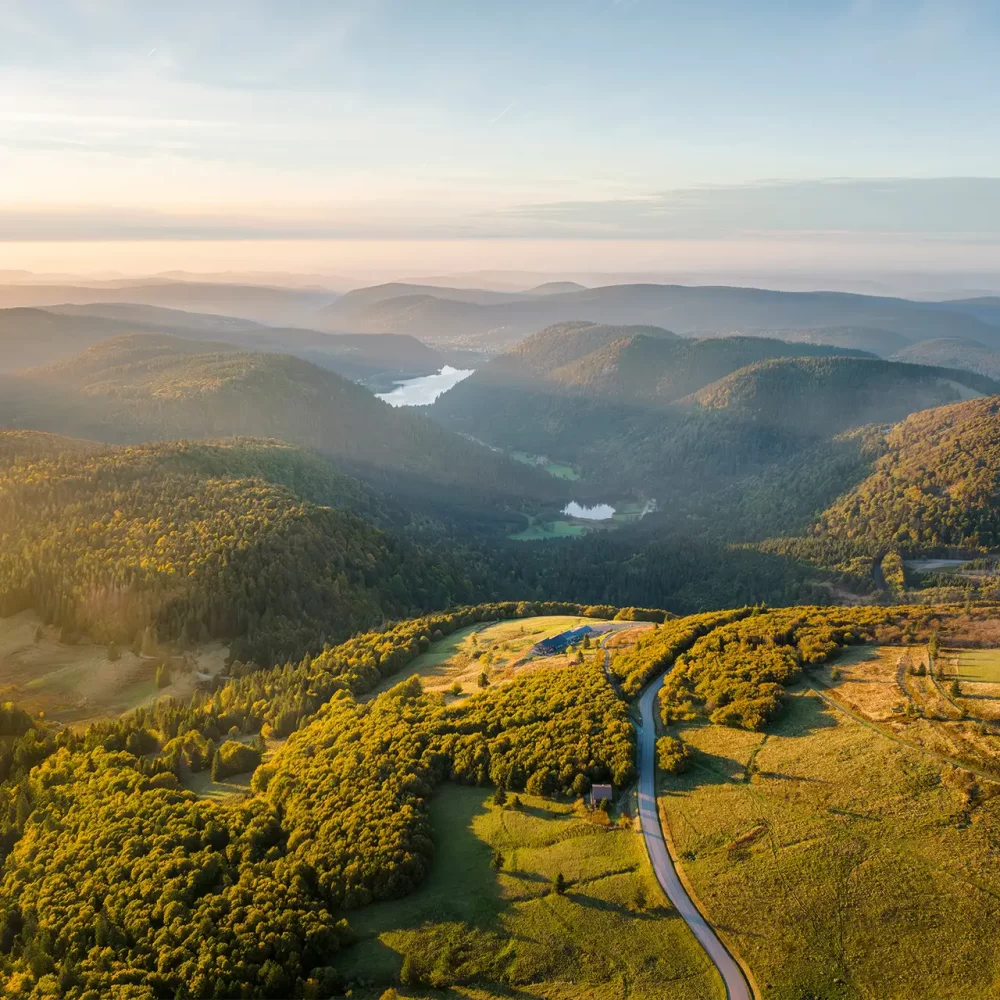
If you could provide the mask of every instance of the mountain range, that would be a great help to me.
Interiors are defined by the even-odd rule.
[[[208,338],[248,350],[291,354],[379,389],[387,388],[396,380],[433,373],[446,364],[443,354],[411,336],[390,334],[369,335],[321,333],[316,330],[270,326],[239,318],[130,303],[98,303],[89,305],[63,305],[46,308],[14,308],[0,310],[0,372],[14,372],[64,359],[99,341],[116,336],[144,333],[173,334],[187,338]]]
[[[436,343],[454,343],[494,350],[507,347],[534,331],[556,323],[578,320],[609,324],[644,324],[664,327],[682,335],[733,334],[785,331],[813,332],[827,342],[836,345],[842,335],[851,338],[841,346],[886,349],[885,334],[894,334],[909,341],[946,337],[969,337],[1000,346],[1000,329],[976,313],[991,316],[989,300],[967,300],[950,303],[924,303],[904,299],[834,292],[781,292],[753,288],[665,285],[618,285],[566,291],[507,293],[395,283],[352,291],[316,312],[310,324],[325,329],[367,333],[391,332],[408,334]],[[870,344],[858,341],[858,330],[877,331]]]

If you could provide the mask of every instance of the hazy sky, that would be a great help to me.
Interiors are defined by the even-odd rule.
[[[210,257],[232,241],[255,241],[236,255],[266,267],[274,247],[291,245],[295,267],[344,264],[331,239],[416,253],[414,240],[463,247],[495,242],[468,265],[499,266],[506,253],[544,258],[545,244],[604,269],[617,260],[636,267],[660,246],[678,258],[718,254],[729,262],[806,254],[916,260],[932,266],[1000,266],[1000,3],[993,1],[742,2],[645,0],[320,2],[244,0],[0,0],[0,262],[0,266],[65,266],[80,252],[63,241],[118,241],[100,252],[100,266],[146,259],[173,266],[227,265]]]

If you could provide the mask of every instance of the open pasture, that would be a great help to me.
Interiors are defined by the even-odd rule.
[[[405,899],[371,905],[348,916],[359,941],[338,958],[338,969],[356,984],[352,996],[375,999],[388,987],[396,985],[401,997],[461,997],[473,1000],[505,996],[533,1000],[612,1000],[625,996],[665,1000],[723,1000],[724,987],[689,930],[660,892],[638,833],[629,826],[595,824],[570,805],[522,795],[523,809],[497,808],[484,789],[446,784],[429,806],[437,849],[434,865],[425,883]],[[554,892],[554,881],[560,872],[567,882],[564,894]]]
[[[81,724],[98,719],[115,717],[164,696],[187,698],[193,693],[197,675],[211,676],[219,672],[225,663],[226,649],[221,643],[213,643],[184,658],[183,669],[174,667],[169,685],[158,690],[155,680],[158,658],[138,656],[128,649],[119,650],[117,659],[110,658],[108,648],[86,641],[62,642],[59,628],[44,625],[34,612],[24,611],[0,621],[0,701],[12,701],[34,716],[42,712],[47,718],[67,724]]]
[[[1000,649],[955,649],[942,651],[939,656],[944,675],[972,683],[1000,685]]]
[[[476,692],[481,674],[485,671],[492,685],[513,679],[518,671],[542,664],[549,666],[566,665],[569,657],[562,655],[526,660],[531,649],[538,641],[585,624],[596,625],[600,620],[576,616],[539,616],[528,618],[469,626],[433,643],[428,651],[416,658],[402,674],[388,678],[362,700],[367,700],[397,684],[401,680],[414,675],[420,678],[425,690],[443,692],[455,697],[452,689],[456,683],[462,688],[459,697]]]
[[[908,748],[827,705],[813,693],[802,688],[790,693],[784,715],[763,735],[695,722],[670,727],[694,749],[688,773],[661,779],[661,806],[685,873],[710,918],[747,962],[766,1000],[840,1000],[911,1000],[920,996],[972,1000],[1000,995],[1000,961],[993,942],[1000,885],[994,846],[1000,836],[1000,786],[934,761],[918,747]]]

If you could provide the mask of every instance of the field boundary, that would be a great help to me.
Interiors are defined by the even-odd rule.
[[[854,721],[876,732],[882,736],[913,752],[926,756],[940,763],[950,765],[994,783],[1000,783],[1000,772],[988,772],[962,761],[910,743],[888,731],[877,723],[865,717],[844,705],[819,688],[830,689],[821,681],[803,675],[803,683],[814,693],[826,703],[849,717]]]

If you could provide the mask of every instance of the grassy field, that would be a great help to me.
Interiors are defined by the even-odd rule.
[[[410,985],[397,987],[404,997],[509,997],[560,1000],[609,1000],[627,997],[672,1000],[725,997],[721,982],[682,920],[670,909],[651,872],[640,836],[630,828],[595,825],[570,806],[524,796],[524,810],[495,808],[484,789],[446,785],[430,804],[437,845],[437,859],[428,880],[404,900],[372,905],[349,916],[360,940],[337,959],[338,971],[356,983],[352,996],[373,999],[402,976]],[[552,882],[560,871],[568,884],[564,895],[555,894]],[[499,871],[490,866],[495,851],[503,858]]]
[[[512,451],[511,457],[521,463],[541,468],[553,477],[569,481],[578,481],[580,477],[579,471],[573,466],[567,463],[551,462],[538,456],[534,456],[524,452]]]
[[[945,650],[939,655],[945,673],[962,681],[984,684],[1000,684],[1000,649],[963,649],[959,650]]]
[[[709,917],[747,962],[762,990],[762,1000],[801,1000],[805,998],[861,998],[868,1000],[910,1000],[937,997],[966,1000],[1000,996],[1000,958],[994,944],[1000,914],[1000,867],[995,863],[1000,834],[1000,786],[934,762],[918,748],[907,748],[829,707],[812,691],[801,688],[791,693],[785,714],[766,735],[695,723],[671,727],[696,750],[688,775],[662,778],[661,807],[686,874]]]
[[[31,714],[44,713],[45,717],[68,724],[81,724],[98,719],[117,716],[163,696],[189,697],[193,690],[196,672],[215,674],[223,667],[226,649],[219,643],[205,648],[197,655],[188,657],[184,668],[173,670],[171,685],[159,690],[155,687],[156,659],[138,656],[125,649],[116,661],[109,660],[107,649],[89,642],[60,643],[60,629],[43,625],[35,612],[25,611],[0,621],[0,701],[12,700]]]
[[[636,520],[640,518],[646,513],[651,513],[648,504],[640,502],[631,502],[618,505],[613,516],[613,521],[618,522],[628,522]]]
[[[829,664],[809,674],[825,695],[909,745],[1000,779],[999,731],[992,723],[1000,718],[1000,690],[995,685],[960,682],[958,695],[953,693],[949,672],[950,652],[939,653],[936,668],[944,674],[933,678],[927,670],[929,659],[925,646],[862,646],[848,647]]]
[[[201,798],[222,802],[243,797],[251,793],[250,783],[254,771],[231,775],[221,781],[213,781],[209,769],[200,772],[187,774],[182,780],[182,787],[193,792]],[[270,738],[266,740],[262,763],[268,762],[276,751],[285,743],[285,739]],[[244,743],[251,743],[254,737],[246,733],[234,738]]]
[[[584,525],[558,520],[540,522],[531,518],[529,525],[521,531],[509,536],[512,540],[521,541],[534,541],[578,537],[586,533],[587,529]]]
[[[598,620],[574,616],[541,616],[468,627],[432,644],[430,649],[411,663],[405,672],[405,677],[419,676],[426,691],[450,692],[455,683],[461,684],[462,696],[478,691],[478,678],[485,668],[492,685],[513,679],[519,669],[531,669],[533,665],[558,666],[568,663],[567,656],[553,656],[522,664],[531,647],[540,640],[584,624],[596,624]],[[367,700],[398,683],[403,677],[399,675],[388,678],[362,700]]]

